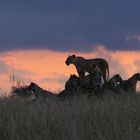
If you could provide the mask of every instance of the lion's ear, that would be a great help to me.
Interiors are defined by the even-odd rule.
[[[140,77],[140,73],[137,73],[136,76],[139,77]]]
[[[138,78],[140,78],[140,73],[138,73]]]
[[[77,56],[73,55],[71,56],[74,58]]]

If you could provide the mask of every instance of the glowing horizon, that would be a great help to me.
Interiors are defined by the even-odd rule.
[[[15,86],[17,81],[22,81],[26,84],[28,85],[31,81],[35,82],[45,89],[50,90],[54,92],[64,89],[65,83],[68,79],[70,74],[74,74],[78,75],[73,64],[68,67],[65,65],[65,61],[68,55],[75,54],[79,56],[81,56],[85,58],[93,58],[100,57],[104,58],[108,61],[110,68],[110,77],[114,74],[118,73],[125,79],[129,78],[131,76],[135,73],[140,71],[140,60],[139,62],[140,51],[112,51],[107,49],[103,46],[98,46],[90,52],[64,52],[45,50],[47,49],[41,50],[27,50],[11,51],[3,53],[0,54],[0,74],[1,78],[0,85],[0,89],[4,90],[5,91],[9,91],[11,86],[12,86],[12,81],[10,80],[10,76],[14,75],[15,77]]]

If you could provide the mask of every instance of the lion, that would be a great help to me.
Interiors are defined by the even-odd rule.
[[[78,77],[74,74],[72,75],[70,75],[70,77],[66,83],[65,85],[65,89],[68,90],[72,90],[76,91],[80,85],[80,81],[79,77]]]
[[[32,92],[33,92],[33,93],[35,96],[35,98],[39,98],[40,97],[45,98],[46,97],[55,95],[55,94],[49,91],[45,90],[35,83],[33,82],[31,82],[28,87],[28,90]]]
[[[112,78],[109,79],[108,84],[109,86],[113,87],[117,87],[123,80],[119,74],[115,74]]]
[[[139,80],[140,82],[140,73],[135,73],[134,75],[127,80],[121,80],[123,81],[119,83],[121,84],[119,84],[121,89],[125,91],[125,92],[129,92],[136,93],[136,85]]]
[[[103,83],[102,79],[101,70],[97,67],[99,66],[93,65],[93,69],[92,69],[91,73],[90,73],[83,78],[81,79],[80,80],[81,87],[85,89],[90,89],[95,91],[96,92],[101,90]]]
[[[112,93],[116,93],[119,94],[121,90],[120,91],[121,87],[120,89],[120,82],[121,84],[123,80],[119,74],[116,74],[110,78],[108,82],[104,85],[104,89],[108,89],[112,91],[114,92]]]
[[[80,93],[80,78],[74,74],[72,75],[70,75],[70,77],[67,81],[65,85],[65,89],[61,92],[60,92],[58,96],[61,97],[68,97],[76,95],[79,93]]]
[[[91,73],[93,69],[93,65],[99,66],[97,67],[101,70],[101,74],[103,77],[104,82],[106,82],[109,78],[109,67],[108,63],[105,59],[101,58],[90,59],[86,59],[82,57],[74,55],[70,56],[68,56],[65,62],[68,67],[70,64],[74,64],[78,73],[79,77],[82,78],[85,76],[85,72]]]

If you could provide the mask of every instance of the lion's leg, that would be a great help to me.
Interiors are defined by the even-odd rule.
[[[103,76],[104,83],[106,83],[107,82],[106,77],[106,75]]]
[[[108,82],[107,81],[107,79],[106,70],[102,69],[102,75],[104,83]]]
[[[102,73],[101,74],[104,85],[105,84],[107,83],[106,74]]]

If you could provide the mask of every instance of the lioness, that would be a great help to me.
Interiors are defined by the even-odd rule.
[[[44,98],[48,96],[52,96],[55,95],[55,94],[49,91],[45,90],[35,83],[33,82],[32,81],[28,87],[28,90],[32,92],[34,93],[32,94],[34,94],[36,98],[43,97]]]
[[[97,65],[98,67],[98,69],[99,67],[101,71],[101,75],[103,76],[104,83],[105,82],[109,79],[109,67],[108,62],[104,59],[100,58],[90,59],[84,59],[83,57],[72,55],[73,56],[68,56],[65,62],[68,67],[70,64],[74,64],[78,73],[79,77],[82,78],[85,76],[85,72],[91,73],[93,70],[93,65]]]
[[[113,87],[117,87],[123,80],[119,74],[114,75],[112,78],[109,79],[108,84],[109,86]]]
[[[113,93],[115,93],[119,94],[120,92],[121,87],[120,89],[120,82],[121,84],[123,80],[119,74],[115,74],[114,76],[110,78],[108,82],[104,87],[104,90],[106,88],[113,91]]]
[[[127,80],[121,80],[123,81],[119,83],[121,84],[119,84],[121,89],[122,89],[126,92],[129,92],[136,93],[136,85],[139,80],[140,82],[140,73],[135,73],[134,75]]]
[[[90,73],[80,80],[80,83],[82,88],[94,90],[96,92],[101,90],[102,86],[103,85],[101,72],[99,68],[95,65],[93,65],[93,71],[90,72],[92,73]]]

